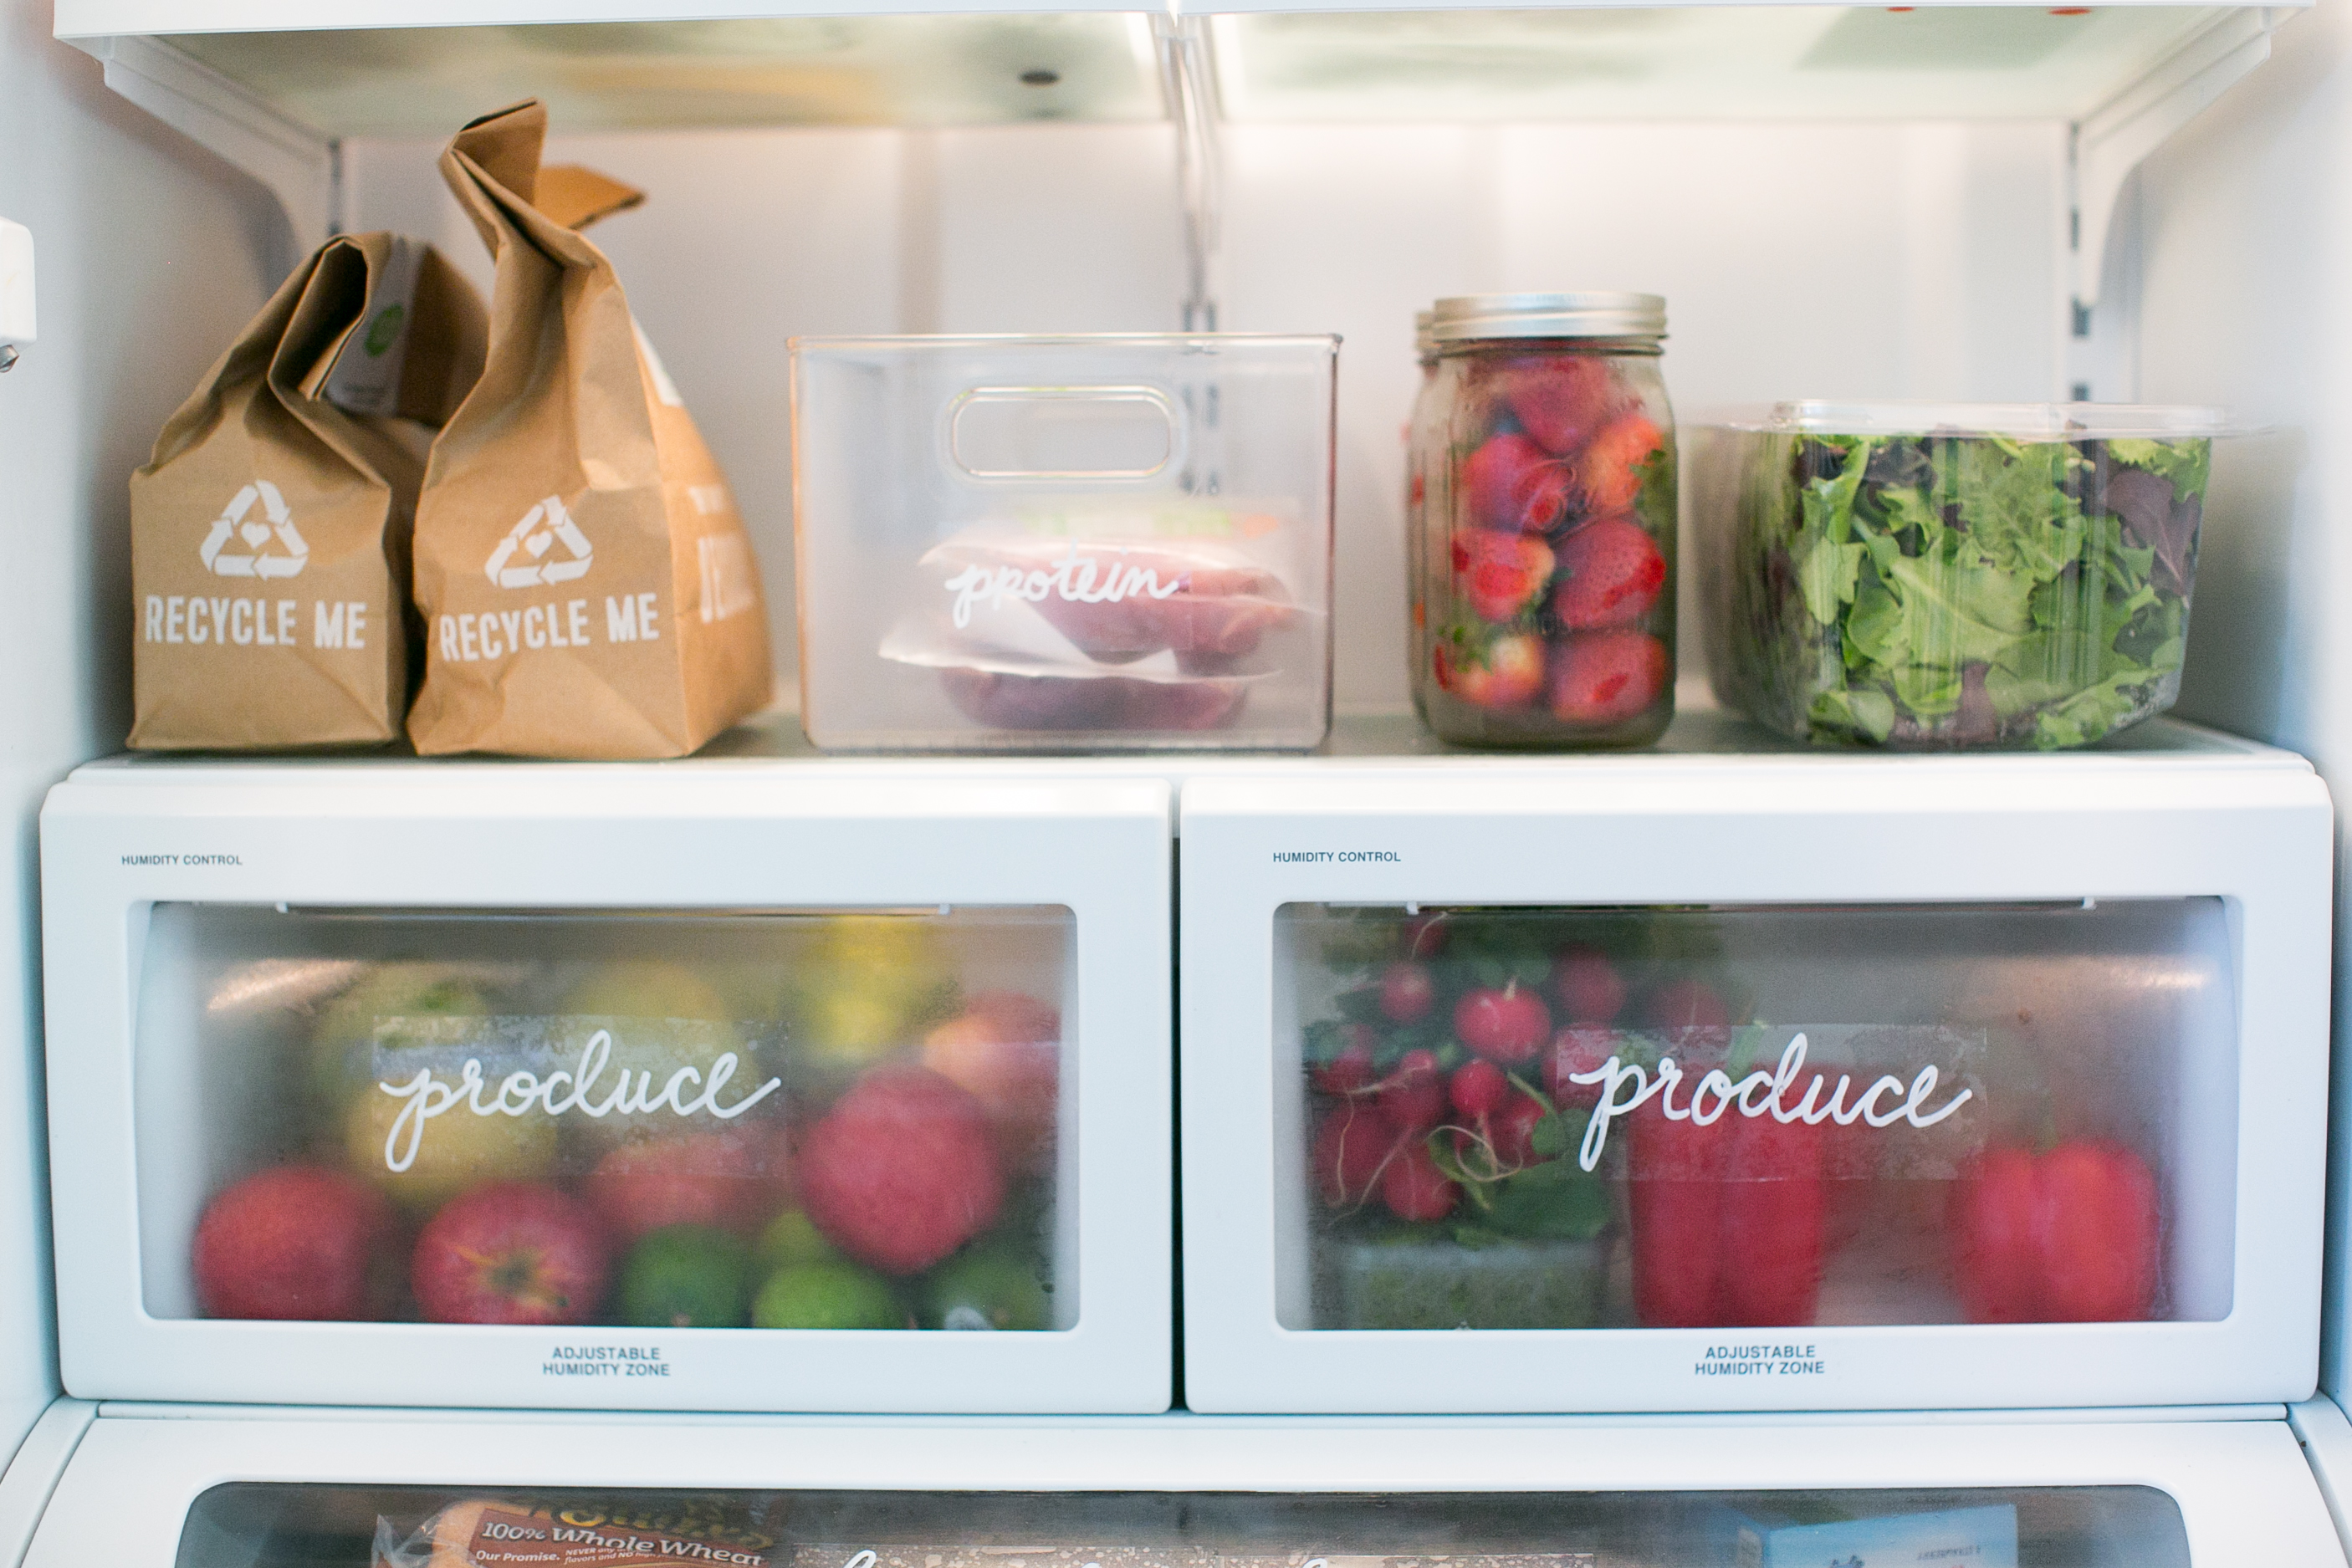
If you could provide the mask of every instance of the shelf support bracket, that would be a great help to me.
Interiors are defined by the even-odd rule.
[[[1221,194],[1220,164],[1214,102],[1214,78],[1207,19],[1160,14],[1152,18],[1166,105],[1176,131],[1178,193],[1181,210],[1186,291],[1181,312],[1182,329],[1187,332],[1214,332],[1219,326],[1215,265],[1220,242]]]
[[[157,39],[138,36],[67,37],[63,39],[101,61],[106,87],[258,181],[273,195],[286,220],[291,249],[278,270],[283,272],[342,228],[341,143],[280,112],[226,77]]]
[[[2251,7],[2229,12],[2195,35],[2147,74],[2073,124],[2071,139],[2071,246],[2072,293],[2078,337],[2098,302],[2114,216],[2126,181],[2143,160],[2270,57],[2270,36],[2294,11],[2284,8]]]

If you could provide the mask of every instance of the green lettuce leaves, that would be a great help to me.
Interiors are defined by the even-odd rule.
[[[1751,465],[1739,499],[1741,533],[1730,602],[1737,701],[1800,737],[1922,747],[2081,747],[2161,709],[2178,688],[2197,528],[2210,468],[2208,439],[2040,441],[1960,435],[1769,436],[1765,467]]]

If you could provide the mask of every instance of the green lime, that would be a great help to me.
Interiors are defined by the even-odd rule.
[[[887,1282],[872,1272],[845,1262],[819,1262],[787,1266],[773,1272],[760,1291],[752,1311],[753,1326],[770,1329],[894,1329],[906,1327],[906,1315]]]
[[[1010,1247],[992,1247],[966,1252],[940,1266],[926,1282],[922,1296],[924,1327],[951,1330],[1037,1331],[1049,1327],[1050,1309],[1047,1291],[1035,1263],[1024,1251]]]
[[[763,1230],[755,1246],[760,1262],[772,1270],[794,1265],[835,1261],[840,1256],[803,1211],[790,1208],[779,1214]]]
[[[635,1246],[624,1266],[619,1297],[621,1322],[632,1324],[676,1327],[733,1328],[744,1326],[753,1277],[750,1249],[740,1239],[712,1227],[681,1223],[650,1232]]]

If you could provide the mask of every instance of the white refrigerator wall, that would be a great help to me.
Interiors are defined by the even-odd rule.
[[[2309,755],[2329,780],[2339,811],[2336,963],[2336,1019],[2346,1018],[2348,942],[2341,811],[2352,794],[2352,618],[2345,611],[2352,572],[2352,510],[2343,491],[2352,475],[2352,4],[2326,0],[2274,35],[2273,58],[2141,168],[2137,220],[2142,295],[2141,394],[2148,399],[2223,402],[2263,434],[2231,457],[2203,529],[2180,713]],[[2352,1125],[2352,1073],[2337,1059],[2323,1387],[2347,1389],[2346,1309],[2352,1246],[2346,1130]]]
[[[126,482],[163,422],[266,297],[262,256],[278,220],[257,186],[106,90],[96,61],[50,38],[50,7],[37,0],[0,0],[0,214],[29,226],[37,244],[41,338],[0,381],[0,1463],[57,1390],[48,1304],[47,1182],[41,1158],[36,816],[44,791],[75,763],[119,747],[128,719],[130,636]]]
[[[2046,399],[2061,390],[2064,131],[2055,122],[1800,125],[1741,124],[1227,126],[1223,143],[1223,246],[1214,280],[1227,330],[1342,334],[1337,464],[1336,698],[1342,710],[1406,706],[1402,427],[1417,382],[1410,319],[1442,293],[1602,287],[1658,291],[1669,299],[1665,379],[1678,413],[1791,396]],[[1172,135],[1165,127],[1042,125],[972,131],[809,130],[551,137],[549,161],[587,163],[646,189],[648,204],[596,226],[641,321],[729,474],[761,554],[783,688],[793,683],[787,338],[827,333],[1175,330],[1184,286]],[[373,141],[346,150],[353,227],[396,227],[433,237],[488,290],[488,256],[441,183],[436,143]],[[1685,673],[1698,644],[1685,628]]]

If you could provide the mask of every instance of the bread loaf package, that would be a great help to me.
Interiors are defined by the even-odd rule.
[[[129,744],[142,748],[258,748],[371,744],[398,739],[414,682],[408,589],[412,525],[430,440],[480,373],[487,323],[478,297],[430,246],[380,233],[333,238],[292,274],[162,430],[150,460],[131,480],[134,610],[134,720]]]
[[[769,1568],[785,1554],[779,1549],[783,1499],[780,1493],[670,1492],[478,1498],[449,1503],[407,1533],[380,1516],[375,1535],[372,1568],[651,1568],[655,1565],[699,1564],[704,1568]]]
[[[425,681],[409,722],[420,753],[474,751],[590,758],[659,758],[687,754],[768,701],[772,670],[758,571],[729,486],[633,315],[610,262],[578,230],[643,198],[638,192],[584,170],[541,166],[546,114],[535,100],[473,122],[444,152],[441,172],[495,256],[496,276],[485,373],[435,445],[418,515],[415,585],[427,630]]]

